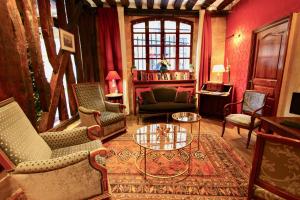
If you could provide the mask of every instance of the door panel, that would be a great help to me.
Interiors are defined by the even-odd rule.
[[[253,48],[252,66],[250,66],[250,73],[252,70],[252,74],[249,81],[251,83],[250,88],[256,90],[268,93],[268,98],[266,102],[265,115],[275,115],[277,109],[282,79],[285,56],[288,34],[289,21],[290,20],[286,19],[281,22],[276,22],[276,24],[271,25],[266,28],[256,31],[254,37],[255,38]]]

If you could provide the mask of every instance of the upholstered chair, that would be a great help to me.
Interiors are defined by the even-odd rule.
[[[38,134],[18,104],[11,98],[0,103],[0,163],[2,166],[24,191],[25,196],[29,199],[37,200],[44,199],[42,200],[77,199],[88,199],[96,196],[100,199],[107,198],[111,195],[108,188],[107,170],[105,167],[105,161],[106,151],[100,140],[94,140],[94,133],[100,129],[97,125],[89,128],[83,127],[70,130],[55,132],[46,132]]]
[[[84,126],[99,125],[101,129],[100,132],[99,138],[105,139],[115,134],[121,133],[126,131],[126,116],[124,112],[125,108],[125,105],[118,103],[112,103],[105,100],[105,97],[99,83],[82,83],[73,85],[73,90],[76,100],[78,107],[81,123]]]
[[[259,117],[262,116],[267,96],[265,93],[260,92],[252,90],[246,90],[244,93],[243,99],[239,102],[226,104],[224,107],[224,117],[222,134],[221,136],[223,137],[225,131],[226,123],[229,123],[235,126],[237,126],[238,132],[239,135],[240,133],[240,128],[243,128],[249,130],[248,135],[248,137],[246,147],[248,148],[251,138],[252,131],[257,128],[260,127],[261,123]],[[231,109],[233,105],[237,105],[238,104],[242,104],[242,113],[231,113]]]
[[[293,139],[274,135],[264,134],[258,133],[256,141],[255,150],[253,158],[252,169],[250,176],[248,194],[248,199],[280,200],[288,199],[291,200],[299,200],[300,198],[300,140]]]

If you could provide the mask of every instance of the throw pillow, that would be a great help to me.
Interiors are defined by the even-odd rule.
[[[175,99],[175,103],[188,103],[189,101],[189,99],[190,95],[188,91],[184,91],[180,92],[177,92],[176,95]]]
[[[145,87],[147,88],[137,88],[136,91],[136,98],[139,98],[139,103],[142,104],[143,104],[143,99],[141,95],[141,93],[147,91],[149,91],[153,90],[149,87]]]
[[[156,101],[154,95],[152,91],[144,91],[146,92],[142,92],[141,95],[143,100],[143,104],[156,104]]]
[[[177,92],[183,92],[184,91],[189,93],[188,102],[191,103],[193,95],[194,95],[194,88],[188,88],[182,87],[178,87],[177,90]]]

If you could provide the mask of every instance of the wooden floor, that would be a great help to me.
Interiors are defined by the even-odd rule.
[[[236,127],[231,126],[227,124],[225,133],[223,137],[250,166],[252,162],[252,156],[253,154],[256,137],[255,133],[252,133],[251,141],[248,150],[246,147],[247,135],[248,131],[241,129],[241,135],[238,134]],[[218,120],[212,119],[202,118],[200,127],[200,133],[211,134],[217,135],[221,137],[222,126],[222,122]],[[137,119],[135,115],[131,115],[127,117],[127,127],[128,127],[127,131],[134,132],[137,128],[147,124],[154,123],[166,123],[166,118],[162,116],[163,117],[155,117],[147,118],[137,124]],[[193,131],[198,131],[198,122],[193,125]],[[184,126],[190,130],[190,124],[181,124],[181,126]],[[177,123],[170,120],[169,123]]]

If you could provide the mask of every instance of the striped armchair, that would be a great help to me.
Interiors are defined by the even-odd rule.
[[[113,103],[105,101],[105,97],[99,83],[82,83],[78,84],[73,84],[73,90],[76,100],[78,107],[81,123],[81,125],[85,126],[100,125],[100,132],[99,139],[105,139],[113,135],[126,131],[126,116],[124,113],[125,105],[117,103]]]
[[[0,163],[4,169],[8,172],[12,178],[24,191],[24,193],[28,199],[41,199],[45,200],[52,199],[88,199],[97,196],[101,199],[110,197],[108,186],[107,171],[105,167],[105,161],[106,151],[100,140],[92,140],[95,138],[94,134],[99,128],[97,125],[89,128],[83,127],[71,130],[56,132],[46,132],[39,135],[33,127],[20,107],[11,97],[10,99],[0,102]]]

